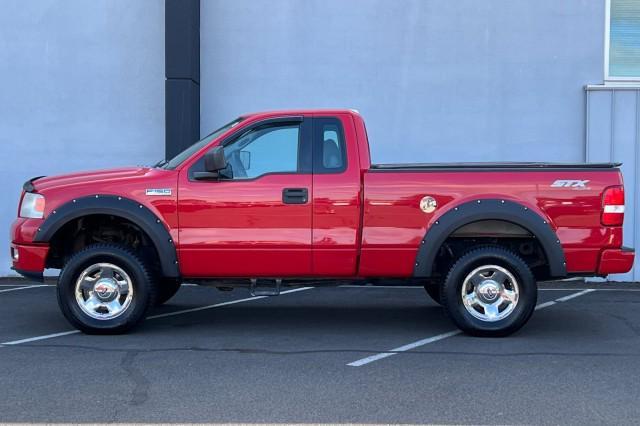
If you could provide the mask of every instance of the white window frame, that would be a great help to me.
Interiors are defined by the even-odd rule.
[[[611,0],[605,0],[605,32],[604,55],[604,79],[606,84],[615,85],[619,85],[632,84],[637,85],[640,81],[640,76],[634,77],[629,77],[609,76],[609,61],[610,39],[610,30]]]

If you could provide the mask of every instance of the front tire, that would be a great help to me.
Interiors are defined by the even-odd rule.
[[[156,297],[156,288],[146,265],[134,252],[123,246],[112,244],[97,244],[86,247],[71,257],[62,270],[58,280],[57,295],[59,306],[66,319],[76,328],[88,334],[117,334],[127,332],[143,320],[149,308],[154,305]]]
[[[466,333],[477,336],[500,337],[509,335],[520,329],[531,317],[537,301],[537,283],[528,265],[515,253],[500,247],[481,247],[472,250],[458,259],[450,269],[441,291],[442,303],[453,322]]]

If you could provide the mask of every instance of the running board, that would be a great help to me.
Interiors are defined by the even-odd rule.
[[[282,279],[276,279],[260,278],[258,279],[251,279],[250,290],[250,294],[253,296],[279,296],[282,282]]]

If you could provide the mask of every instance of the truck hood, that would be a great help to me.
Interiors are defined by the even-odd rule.
[[[148,174],[151,169],[148,167],[124,167],[118,168],[79,172],[40,178],[32,182],[36,191],[46,190],[51,188],[90,183],[95,183],[103,181],[111,181],[123,179],[129,179],[135,177],[142,177]]]

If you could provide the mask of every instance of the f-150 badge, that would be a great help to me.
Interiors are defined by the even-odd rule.
[[[168,196],[172,195],[172,191],[171,188],[153,188],[149,189],[146,189],[146,195],[149,196]]]
[[[591,181],[589,180],[556,180],[549,186],[556,188],[563,188],[584,189],[589,189],[585,186]]]

